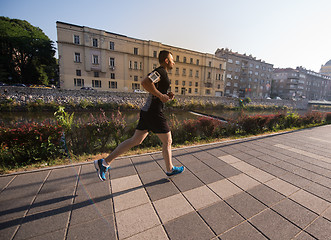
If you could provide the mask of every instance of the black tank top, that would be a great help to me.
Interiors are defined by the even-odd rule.
[[[161,66],[157,68],[152,71],[157,71],[160,75],[160,81],[156,83],[155,84],[156,89],[162,93],[162,94],[166,94],[169,88],[170,84],[170,80],[169,80],[167,72],[164,67]],[[164,105],[161,100],[150,93],[145,104],[142,108],[141,110],[144,111],[148,112],[150,111],[161,112],[163,108]]]

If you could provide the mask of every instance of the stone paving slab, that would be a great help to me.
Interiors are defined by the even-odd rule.
[[[330,239],[331,232],[331,135],[331,124],[320,127],[259,137],[255,137],[173,150],[173,163],[185,165],[186,170],[183,174],[168,178],[165,174],[165,166],[160,152],[119,158],[112,163],[112,168],[106,182],[101,182],[97,176],[92,162],[70,166],[66,166],[10,175],[0,176],[0,239],[134,239],[298,239]]]

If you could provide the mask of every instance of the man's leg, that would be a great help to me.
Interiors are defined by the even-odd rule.
[[[134,134],[131,138],[126,140],[117,146],[114,151],[109,154],[105,159],[105,161],[108,165],[116,158],[122,154],[129,150],[133,147],[141,144],[148,134],[148,131],[146,130],[136,130]]]
[[[172,160],[172,152],[171,150],[172,138],[170,130],[168,133],[157,134],[158,138],[161,140],[162,144],[162,152],[166,167],[167,172],[171,172],[173,167]]]
[[[184,166],[178,167],[173,166],[172,159],[172,152],[171,148],[172,140],[171,132],[169,131],[168,133],[162,134],[157,134],[162,143],[162,150],[163,156],[165,163],[167,171],[166,173],[169,177],[170,176],[182,173],[184,170],[185,169]]]
[[[129,139],[128,139],[117,146],[116,148],[107,158],[103,159],[95,160],[94,163],[98,176],[102,182],[106,180],[106,174],[109,168],[110,168],[109,165],[114,159],[130,149],[135,146],[139,145],[145,139],[148,134],[148,130],[136,130],[134,135]]]

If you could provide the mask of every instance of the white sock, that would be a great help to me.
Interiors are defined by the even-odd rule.
[[[102,165],[105,167],[109,167],[111,165],[108,165],[106,161],[103,159],[102,161]]]

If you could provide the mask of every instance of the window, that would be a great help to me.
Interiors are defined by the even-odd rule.
[[[238,87],[238,83],[234,83],[234,87]]]
[[[179,62],[179,55],[177,55],[176,58],[176,62]]]
[[[240,61],[236,60],[235,63],[238,65],[240,65]]]
[[[220,70],[222,70],[222,64],[220,64],[219,67]]]
[[[78,35],[74,35],[74,44],[80,44],[80,37]]]
[[[113,81],[109,81],[109,88],[116,89],[117,89],[117,82]]]
[[[138,89],[140,89],[140,84],[136,83],[132,83],[132,88],[133,90]]]
[[[156,58],[157,58],[157,51],[153,51],[153,57]]]
[[[111,79],[115,79],[115,73],[111,73],[110,76]]]
[[[140,70],[144,69],[143,68],[143,65],[141,61],[140,63]]]
[[[138,48],[134,48],[134,55],[138,55]]]
[[[192,86],[192,82],[190,80],[189,85],[190,86]]]
[[[135,60],[134,62],[134,69],[137,70],[138,68],[138,64]]]
[[[76,70],[76,76],[81,76],[81,70]]]
[[[197,94],[198,93],[198,89],[196,87],[195,89],[195,93]]]
[[[176,68],[176,73],[174,74],[179,75],[179,68]]]
[[[196,65],[199,65],[199,59],[196,60]]]
[[[233,63],[233,60],[229,58],[228,61],[228,63]]]
[[[114,46],[114,42],[110,41],[110,50],[115,50]]]
[[[98,39],[94,38],[93,39],[92,43],[93,41],[93,47],[98,47]]]
[[[193,58],[190,58],[190,64],[193,64]]]
[[[130,59],[129,64],[129,69],[132,69],[132,61]]]
[[[101,88],[101,81],[99,80],[92,80],[92,87],[97,88]]]
[[[208,79],[212,78],[211,77],[211,72],[208,72]]]
[[[109,61],[109,66],[111,67],[115,67],[115,59],[114,58],[110,58]]]
[[[84,85],[84,79],[76,78],[74,78],[74,86],[83,87]]]
[[[153,70],[156,69],[157,65],[155,64],[153,64]]]
[[[231,74],[227,74],[227,78],[232,79],[232,78]]]
[[[183,74],[181,75],[186,76],[186,69],[183,69]]]
[[[192,93],[192,89],[190,87],[188,90],[188,93],[192,94],[190,93]]]
[[[175,87],[175,93],[178,93],[178,87]]]
[[[198,82],[195,82],[195,87],[198,87]]]
[[[186,63],[186,57],[184,57],[183,60],[184,63]]]
[[[209,61],[209,67],[211,67],[212,63],[213,62]]]
[[[185,86],[186,82],[184,81],[182,81],[182,86]]]
[[[193,70],[191,68],[189,71],[189,77],[192,77],[193,75]]]
[[[80,53],[75,53],[75,56],[74,61],[78,63],[81,62],[80,59]]]
[[[227,82],[226,85],[227,86],[231,86],[231,82]]]
[[[175,83],[175,85],[178,85],[178,80],[176,80]]]
[[[210,95],[211,94],[210,89],[206,89],[205,93],[207,94],[205,95]]]
[[[98,57],[98,55],[93,55],[93,62],[92,63],[96,65],[99,64]]]
[[[196,74],[195,77],[198,78],[199,76],[199,70],[196,70]]]
[[[134,76],[134,81],[138,82],[136,81],[138,81],[138,76]]]
[[[94,72],[94,77],[99,77],[99,72]]]

